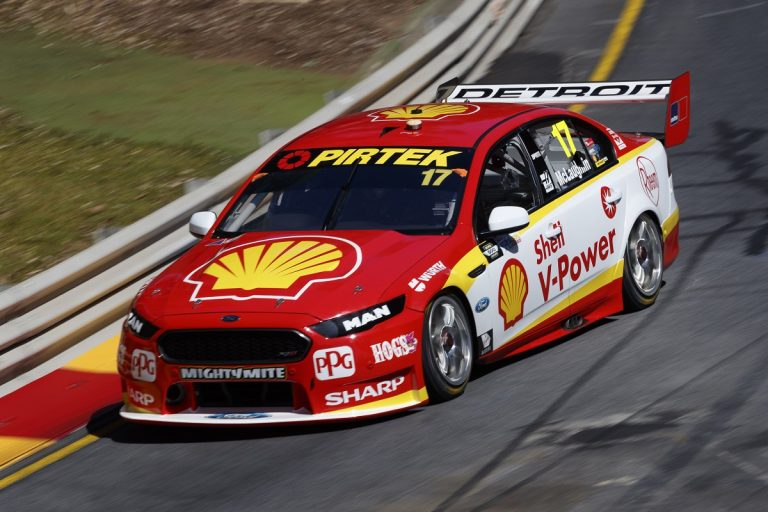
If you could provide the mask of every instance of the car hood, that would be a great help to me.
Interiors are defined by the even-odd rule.
[[[442,235],[407,235],[392,231],[324,231],[307,233],[248,233],[233,239],[207,239],[200,242],[145,287],[137,298],[136,307],[144,317],[153,322],[167,315],[209,314],[286,313],[310,315],[321,320],[356,311],[393,298],[382,295],[399,279],[424,258],[438,260],[436,249],[449,238]]]

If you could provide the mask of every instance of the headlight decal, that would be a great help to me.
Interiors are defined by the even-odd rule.
[[[369,307],[349,314],[336,317],[311,326],[314,331],[328,338],[344,336],[367,330],[380,323],[398,314],[403,311],[405,303],[405,296],[402,295],[392,300]]]
[[[125,324],[130,331],[138,337],[144,339],[149,339],[158,331],[158,327],[154,326],[141,316],[133,309],[131,308],[126,319]]]

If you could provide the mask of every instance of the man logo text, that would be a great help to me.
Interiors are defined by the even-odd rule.
[[[371,322],[377,321],[392,314],[389,308],[386,304],[375,308],[371,311],[366,311],[361,315],[353,317],[349,320],[344,320],[343,323],[344,329],[348,332],[362,327]]]

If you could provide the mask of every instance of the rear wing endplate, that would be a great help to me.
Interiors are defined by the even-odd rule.
[[[690,125],[690,73],[686,72],[671,80],[595,82],[500,85],[479,85],[458,84],[456,80],[438,86],[438,101],[455,103],[462,102],[482,103],[489,102],[559,105],[584,104],[609,104],[622,103],[667,102],[664,138],[665,146],[670,147],[681,144],[687,139]]]

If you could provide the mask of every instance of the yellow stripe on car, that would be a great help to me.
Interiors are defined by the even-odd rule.
[[[453,267],[443,288],[456,287],[467,294],[475,279],[467,275],[470,271],[487,262],[479,248],[475,246],[462,257]],[[534,224],[550,214],[564,203],[591,185],[593,181],[589,180],[564,194],[530,214],[530,225],[514,234],[521,235],[530,229]],[[654,144],[656,140],[651,140],[620,157],[617,164],[611,169],[601,173],[598,177],[604,177],[615,171],[625,164],[631,161]],[[666,238],[666,229],[663,234]],[[673,216],[677,215],[673,212]]]
[[[520,337],[554,316],[566,309],[570,304],[581,300],[605,286],[622,277],[624,265],[623,257],[617,264],[605,270],[593,278],[589,280],[586,284],[572,292],[562,300],[554,307],[542,315],[518,333],[510,341]]]
[[[679,224],[679,220],[680,216],[679,208],[675,208],[675,209],[672,213],[667,219],[663,221],[662,225],[662,229],[663,239],[666,240],[666,239],[675,227]]]
[[[406,405],[411,404],[424,402],[427,398],[427,392],[425,387],[418,390],[411,390],[389,398],[377,401],[329,412],[326,414],[347,414],[360,411],[369,411],[375,409],[390,409],[399,408]]]

